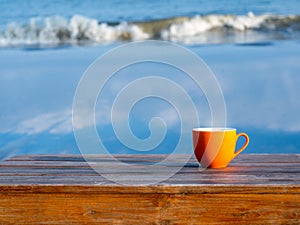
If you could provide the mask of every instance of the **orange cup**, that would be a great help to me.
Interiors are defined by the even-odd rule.
[[[201,165],[205,168],[222,168],[226,167],[232,160],[246,148],[249,142],[249,138],[247,134],[243,133],[236,134],[236,129],[230,128],[196,128],[192,130],[193,138],[194,152],[197,159]],[[245,138],[245,142],[243,146],[239,149],[235,151],[237,139],[242,136]]]

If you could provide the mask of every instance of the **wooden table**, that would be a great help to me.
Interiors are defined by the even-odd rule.
[[[245,155],[238,156],[226,169],[209,169],[200,172],[196,161],[193,157],[178,173],[168,179],[157,184],[147,185],[121,185],[108,180],[98,174],[78,155],[39,155],[19,156],[0,162],[0,224],[211,224],[300,224],[300,155]],[[166,156],[161,155],[135,156],[131,155],[117,155],[118,159],[128,163],[142,163],[157,162]],[[101,165],[101,161],[105,166],[108,159],[104,156],[98,156],[94,159]],[[121,170],[119,175],[123,175]]]

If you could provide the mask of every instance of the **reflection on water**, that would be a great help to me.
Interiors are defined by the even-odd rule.
[[[244,46],[236,45],[194,46],[190,48],[203,58],[216,75],[224,94],[227,110],[227,123],[229,127],[237,127],[239,131],[246,131],[250,137],[250,144],[244,153],[300,153],[300,102],[298,98],[300,94],[300,74],[300,45],[296,42],[282,42],[269,45],[250,45]],[[0,117],[0,147],[3,158],[14,154],[51,153],[79,153],[73,136],[71,120],[72,114],[72,103],[75,90],[81,76],[92,61],[112,46],[91,48],[75,48],[56,50],[34,51],[0,50],[0,104],[1,108]],[[143,138],[147,137],[149,131],[147,127],[150,118],[155,115],[165,118],[169,127],[167,139],[155,153],[167,153],[177,142],[180,125],[177,120],[176,113],[170,105],[156,99],[148,99],[132,110],[130,123],[137,137]],[[106,145],[111,147],[111,153],[133,153],[128,148],[124,147],[114,138],[110,125],[105,123],[110,109],[111,99],[98,100],[96,111],[96,119],[99,133]],[[202,116],[200,124],[208,127],[210,123],[209,109],[201,92],[193,92],[193,84],[186,81],[185,85],[190,88],[192,97],[196,99],[198,110]],[[186,140],[188,145],[191,140]]]

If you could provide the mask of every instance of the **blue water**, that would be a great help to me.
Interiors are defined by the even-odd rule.
[[[205,37],[212,34],[204,33],[186,41],[192,42],[178,42],[197,54],[210,66],[222,88],[227,110],[227,126],[236,127],[238,132],[243,131],[250,135],[250,144],[244,153],[300,153],[300,103],[298,99],[300,82],[300,40],[297,29],[291,25],[289,28],[271,35],[265,35],[264,30],[236,32],[231,39],[227,31],[218,36],[218,42],[203,41]],[[63,43],[46,45],[35,44],[7,45],[0,49],[0,146],[2,159],[16,154],[51,153],[59,154],[74,153],[79,154],[72,128],[72,107],[75,91],[80,79],[88,67],[96,58],[126,41],[112,40],[108,43],[63,45]],[[42,1],[33,0],[20,1],[0,0],[0,8],[3,9],[0,15],[0,28],[4,33],[8,24],[15,23],[27,26],[29,20],[36,17],[45,18],[52,18],[57,15],[70,20],[75,14],[101,21],[114,22],[129,21],[146,21],[174,17],[218,14],[219,15],[248,15],[249,11],[256,15],[268,14],[275,15],[300,15],[300,1],[190,1],[184,4],[181,0],[163,1]],[[156,99],[146,99],[134,108],[129,120],[136,136],[143,139],[149,136],[148,124],[150,119],[158,115],[165,119],[170,126],[166,139],[160,146],[148,153],[169,153],[178,140],[180,125],[175,115],[174,124],[169,116],[174,114],[170,105]],[[111,106],[113,99],[98,99],[96,110],[98,114],[96,119],[99,135],[111,153],[138,153],[121,144],[113,133],[111,125],[107,123],[110,107],[104,109],[103,105]],[[200,122],[204,126],[210,126],[208,106],[202,93],[191,92],[203,117]],[[116,77],[114,82],[127,82]],[[191,139],[187,139],[187,146],[191,145]],[[187,84],[187,88],[193,90],[192,85]],[[111,88],[117,87],[112,83]],[[166,111],[171,114],[162,114]]]
[[[104,0],[100,1],[90,0],[83,1],[79,0],[67,1],[69,0],[46,0],[42,1],[36,0],[26,0],[22,1],[14,0],[1,0],[0,5],[2,9],[0,17],[0,25],[4,25],[10,22],[24,22],[33,17],[44,17],[56,15],[60,15],[70,18],[75,14],[79,14],[85,16],[97,19],[99,21],[128,21],[157,19],[181,16],[193,16],[199,14],[230,14],[243,15],[251,12],[258,14],[268,13],[285,15],[292,14],[300,14],[300,2],[297,0],[281,1],[283,0],[242,0],[238,1],[232,0],[208,0],[204,1],[192,0],[185,2],[181,0],[155,0],[151,1],[145,0]]]

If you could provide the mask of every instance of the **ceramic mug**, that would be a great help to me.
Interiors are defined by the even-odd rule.
[[[246,133],[242,133],[236,134],[236,129],[232,128],[195,128],[192,130],[193,136],[194,153],[197,159],[203,167],[208,168],[222,168],[226,167],[232,160],[246,148],[249,142],[249,138]],[[245,142],[241,148],[235,151],[237,141],[239,137],[245,137]]]

